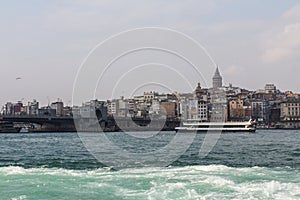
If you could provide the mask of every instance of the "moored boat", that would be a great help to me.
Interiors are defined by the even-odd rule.
[[[255,132],[256,130],[256,122],[250,119],[249,121],[245,122],[201,122],[193,120],[190,120],[186,122],[183,122],[183,126],[174,128],[176,131],[189,132],[221,132],[249,132]]]
[[[14,126],[13,122],[7,122],[1,121],[0,124],[0,133],[19,133],[21,129],[22,128],[16,127]]]

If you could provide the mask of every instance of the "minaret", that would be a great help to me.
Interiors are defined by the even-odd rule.
[[[215,73],[212,79],[213,79],[213,89],[217,89],[221,87],[222,87],[222,78],[220,74],[218,66],[217,67]]]
[[[196,86],[195,93],[196,97],[200,98],[202,93],[202,89],[200,83],[198,83],[197,88]]]

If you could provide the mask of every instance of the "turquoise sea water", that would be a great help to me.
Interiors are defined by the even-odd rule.
[[[0,199],[125,199],[300,199],[300,131],[277,131],[259,131],[255,134],[230,134],[222,135],[217,144],[207,157],[200,159],[197,154],[205,135],[197,135],[194,142],[185,154],[169,166],[163,167],[126,168],[118,170],[113,170],[105,166],[95,159],[82,144],[77,134],[71,133],[13,134],[0,134]],[[159,145],[163,141],[167,141],[175,133],[165,132],[160,136]],[[138,148],[142,145],[157,146],[158,144],[154,140],[149,143],[134,145],[130,144],[130,149]],[[120,133],[111,133],[114,138],[127,142]]]
[[[33,168],[25,169],[21,167],[2,167],[0,170],[0,177],[1,199],[283,199],[300,199],[300,184],[299,170],[288,168],[264,168],[260,167],[244,168],[234,168],[221,165],[210,165],[206,166],[194,166],[163,168],[153,168],[125,169],[118,171],[111,171],[107,169],[81,170],[75,170],[56,168]]]

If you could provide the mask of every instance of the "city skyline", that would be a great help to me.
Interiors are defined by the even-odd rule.
[[[46,96],[46,101],[42,99],[39,99],[35,97],[34,96],[28,99],[23,98],[21,99],[9,99],[4,102],[1,106],[8,102],[21,102],[25,105],[31,102],[36,100],[40,102],[41,107],[46,107],[50,105],[52,103],[59,102],[63,102],[65,106],[71,106],[69,107],[75,106],[79,106],[91,100],[108,101],[116,99],[122,99],[120,98],[130,99],[136,96],[141,96],[147,93],[151,92],[161,94],[171,94],[175,93],[182,94],[192,94],[196,91],[195,90],[189,91],[173,91],[169,93],[167,92],[162,92],[158,90],[148,90],[137,94],[133,96],[124,96],[120,95],[119,97],[113,98],[108,98],[108,99],[96,97],[97,98],[86,100],[88,101],[82,101],[81,103],[72,105],[72,101],[67,99],[63,99],[59,97],[54,97],[50,99],[49,96]],[[296,94],[300,94],[299,93],[291,90],[281,90],[276,84],[272,83],[265,83],[262,87],[254,89],[243,88],[238,86],[239,85],[233,85],[230,83],[227,85],[222,85],[223,88],[230,87],[230,86],[235,87],[246,90],[250,92],[261,92],[266,86],[270,84],[275,86],[279,91],[284,93],[284,92]],[[205,89],[211,89],[214,87],[202,87]],[[196,84],[194,90],[197,86]]]
[[[203,87],[200,82],[197,83],[191,91],[177,91],[165,92],[157,90],[147,90],[141,91],[141,92],[131,96],[127,96],[121,95],[114,98],[107,98],[107,99],[100,97],[96,97],[92,99],[87,99],[86,101],[82,101],[81,103],[72,105],[72,101],[70,100],[66,100],[59,97],[49,99],[51,98],[49,96],[45,97],[47,98],[47,103],[43,103],[44,101],[34,97],[31,97],[31,99],[23,99],[25,98],[20,99],[6,100],[6,102],[4,103],[16,102],[20,102],[24,104],[25,105],[34,101],[38,100],[38,101],[42,103],[40,104],[42,107],[46,107],[51,105],[51,103],[59,102],[63,102],[65,106],[79,106],[83,104],[92,100],[107,101],[119,99],[130,99],[138,96],[142,96],[146,93],[151,93],[151,92],[159,94],[172,94],[177,93],[178,95],[183,94],[191,94],[195,93],[195,92],[199,86],[203,88],[204,89],[211,89],[222,88],[222,90],[226,91],[227,89],[225,88],[237,88],[251,92],[258,93],[264,92],[265,88],[269,85],[273,86],[279,91],[283,93],[287,92],[288,93],[300,94],[291,90],[281,90],[276,84],[268,82],[263,87],[252,89],[245,88],[241,87],[238,85],[233,85],[232,83],[224,84],[222,74],[220,74],[220,70],[218,66],[217,66],[211,78],[211,82],[210,87]],[[2,106],[5,104],[0,104]]]
[[[166,2],[153,1],[145,4],[137,1],[132,1],[128,4],[121,1],[53,1],[45,3],[40,3],[33,1],[22,3],[15,1],[5,2],[1,7],[1,18],[0,23],[3,28],[1,42],[0,66],[3,72],[0,88],[2,92],[0,99],[1,106],[7,101],[39,99],[42,104],[47,104],[49,98],[53,100],[60,98],[67,102],[72,101],[72,91],[75,78],[80,65],[92,48],[110,36],[129,29],[148,26],[167,27],[184,33],[192,37],[204,46],[218,64],[226,86],[230,83],[251,90],[263,88],[266,83],[274,83],[281,91],[291,90],[299,93],[299,86],[295,82],[300,71],[297,58],[300,47],[299,35],[300,31],[300,1],[283,2],[279,1],[253,1],[249,2],[227,1],[208,1],[202,2],[194,1],[182,2],[178,1]],[[216,66],[207,66],[208,70],[204,74],[209,81]],[[185,88],[177,85],[179,92],[192,92]],[[192,78],[191,82],[195,85],[198,81],[203,85],[203,81]],[[121,92],[115,96],[130,96]],[[109,95],[102,98],[109,99]],[[211,87],[211,82],[206,83]],[[168,9],[168,13],[163,11]]]
[[[0,105],[2,108],[5,103],[22,103],[23,105],[27,105],[27,103],[31,103],[37,101],[41,107],[45,108],[50,106],[52,103],[56,103],[61,102],[67,107],[73,107],[80,106],[86,103],[94,100],[101,101],[109,101],[114,100],[125,99],[126,100],[145,95],[145,94],[150,93],[162,95],[173,94],[179,95],[194,94],[199,86],[203,89],[210,90],[215,89],[212,87],[202,87],[200,83],[197,83],[192,91],[182,91],[184,92],[173,91],[169,93],[167,92],[163,92],[155,90],[150,90],[144,91],[133,96],[121,96],[114,98],[104,99],[106,98],[98,98],[90,99],[86,101],[82,101],[81,103],[72,105],[70,100],[68,101],[65,100],[61,98],[56,98],[50,99],[47,95],[47,103],[43,103],[43,99],[41,102],[38,98],[33,97],[30,99],[23,99],[25,98],[20,99],[8,100],[3,104]],[[232,89],[237,90],[235,89],[245,90],[249,92],[254,94],[257,93],[264,93],[266,89],[266,87],[271,86],[276,88],[276,90],[281,92],[282,93],[300,95],[300,94],[290,90],[286,90],[284,91],[277,87],[277,85],[273,83],[266,83],[263,87],[254,89],[255,90],[250,90],[246,88],[239,87],[238,85],[233,85],[230,83],[227,85],[222,84],[224,85],[216,88],[226,91],[230,88],[232,87]],[[223,78],[221,75],[221,79]]]
[[[108,118],[111,120],[116,118],[122,120],[134,118],[135,120],[150,119],[149,116],[162,120],[165,116],[172,120],[199,120],[203,122],[234,121],[258,121],[258,125],[262,128],[270,127],[275,128],[299,128],[299,106],[300,94],[295,94],[288,92],[282,92],[273,84],[266,84],[264,88],[253,92],[237,87],[231,85],[227,86],[223,86],[221,76],[217,67],[212,79],[213,83],[213,88],[202,88],[199,82],[193,93],[170,93],[166,94],[153,91],[143,93],[143,95],[134,96],[129,98],[123,97],[103,100],[91,99],[79,105],[74,105],[73,107],[65,106],[61,98],[54,102],[49,102],[47,106],[40,106],[39,102],[35,100],[28,102],[28,104],[20,102],[7,102],[1,111],[2,119],[13,120],[24,120],[28,122],[34,123],[40,120],[51,120],[52,117],[63,117],[56,120],[68,119],[68,123],[74,116],[74,119],[84,118],[91,119],[96,113],[100,120],[108,121],[101,125],[109,129],[115,127],[113,121],[109,122]],[[68,131],[75,131],[74,126],[70,125]],[[51,130],[44,127],[44,131]],[[131,127],[127,123],[126,127]]]

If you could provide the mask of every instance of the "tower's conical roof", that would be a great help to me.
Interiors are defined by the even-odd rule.
[[[213,81],[213,88],[216,89],[222,87],[222,76],[220,74],[218,66],[217,67],[215,73],[212,79]]]
[[[221,77],[219,70],[219,68],[217,66],[214,76],[214,78],[218,78]]]

